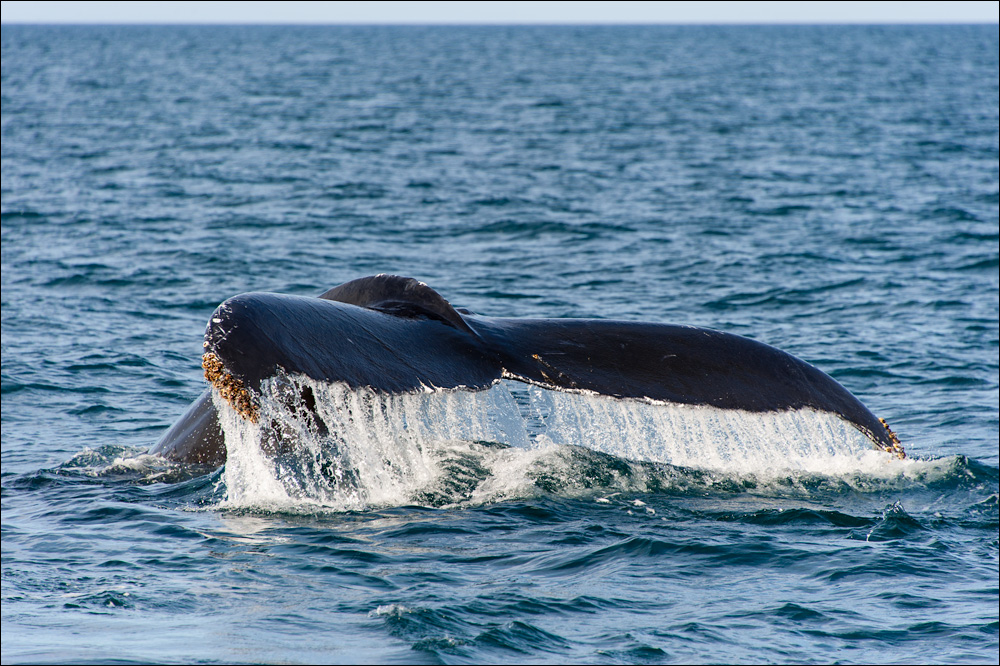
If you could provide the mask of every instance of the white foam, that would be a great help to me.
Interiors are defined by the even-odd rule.
[[[214,399],[227,442],[227,463],[222,477],[228,492],[223,506],[291,510],[331,509],[337,511],[415,503],[485,502],[537,492],[539,476],[568,480],[561,487],[592,487],[574,481],[573,466],[581,464],[577,446],[630,461],[671,465],[735,477],[753,477],[756,481],[784,476],[825,475],[897,476],[910,464],[875,449],[854,427],[834,415],[808,410],[764,414],[699,407],[620,400],[598,395],[556,392],[512,382],[502,382],[487,391],[437,390],[389,396],[366,389],[354,390],[341,383],[322,383],[301,376],[274,378],[264,384],[259,421],[255,425],[239,417],[217,394]],[[619,473],[612,464],[605,475],[622,490],[643,490],[646,472],[634,467]],[[315,400],[315,416],[299,396],[308,388]]]

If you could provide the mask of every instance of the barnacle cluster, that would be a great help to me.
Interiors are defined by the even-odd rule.
[[[879,418],[880,422],[886,430],[891,441],[891,446],[888,450],[888,452],[892,453],[901,459],[905,458],[905,452],[900,441],[895,433],[891,429],[885,419]]]
[[[218,356],[210,351],[203,355],[202,366],[204,370],[204,376],[220,393],[223,398],[243,417],[253,423],[258,422],[259,408],[255,403],[248,389],[244,386],[243,382],[227,372]]]

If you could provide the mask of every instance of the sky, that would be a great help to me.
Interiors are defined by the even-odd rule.
[[[0,7],[3,23],[123,23],[294,24],[477,24],[745,23],[998,23],[998,2],[591,2],[263,2],[42,2],[5,0]]]

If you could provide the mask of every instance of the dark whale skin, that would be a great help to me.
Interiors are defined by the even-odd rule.
[[[781,350],[748,338],[705,328],[652,323],[581,319],[519,319],[486,317],[457,311],[433,289],[411,278],[381,275],[347,282],[315,298],[256,292],[238,295],[222,303],[213,314],[205,331],[206,369],[210,358],[221,371],[209,376],[219,386],[219,377],[254,397],[265,379],[282,372],[389,393],[405,393],[429,388],[483,390],[505,377],[558,390],[599,393],[621,399],[636,399],[755,412],[809,409],[837,414],[869,438],[877,448],[904,456],[896,436],[845,388],[817,368]],[[151,452],[184,462],[219,466],[225,462],[225,443],[208,390],[164,436]]]

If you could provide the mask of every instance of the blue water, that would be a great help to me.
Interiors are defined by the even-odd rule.
[[[998,31],[995,27],[2,27],[2,661],[68,661],[465,663],[470,662],[997,662],[998,652],[998,229]],[[199,365],[204,324],[219,301],[249,289],[314,296],[345,280],[383,271],[418,277],[458,306],[495,316],[602,317],[700,325],[745,335],[787,350],[831,374],[894,428],[911,456],[906,462],[828,441],[830,454],[805,456],[797,443],[761,433],[746,456],[723,456],[708,439],[683,457],[648,429],[629,429],[640,407],[557,395],[553,404],[586,427],[512,446],[462,437],[461,421],[440,420],[441,441],[421,443],[428,457],[388,485],[330,485],[179,465],[144,454],[205,386]],[[477,413],[526,400],[516,386],[502,393]],[[375,443],[414,452],[392,432]],[[363,450],[371,433],[362,429],[349,444]],[[427,409],[456,398],[431,394]]]

